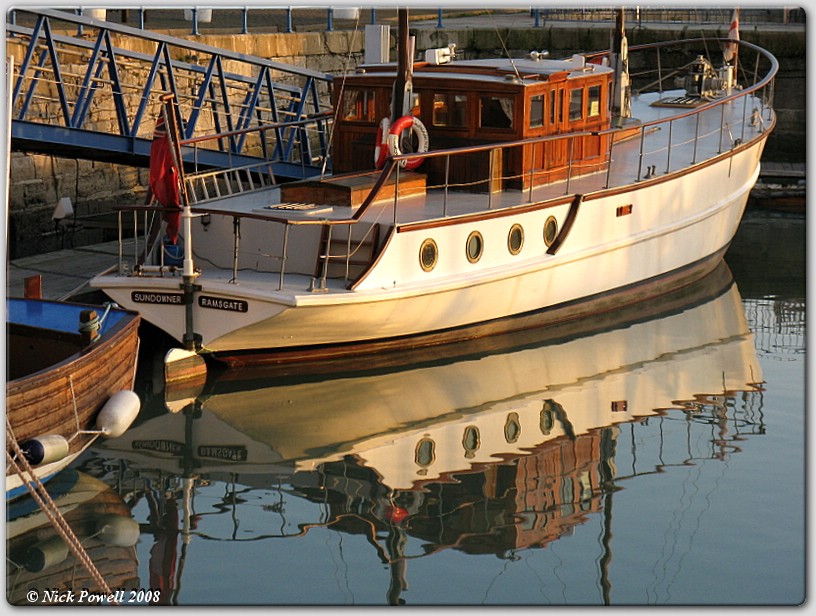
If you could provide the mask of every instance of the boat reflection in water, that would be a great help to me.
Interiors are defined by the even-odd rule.
[[[180,531],[189,538],[196,534],[191,518],[197,483],[222,479],[238,492],[279,487],[281,524],[269,524],[262,537],[303,535],[319,525],[350,534],[364,534],[392,573],[388,601],[396,604],[406,583],[406,559],[447,549],[506,557],[518,549],[545,546],[598,512],[611,517],[610,499],[622,480],[700,459],[724,458],[740,449],[743,434],[762,432],[762,376],[741,298],[725,263],[700,283],[645,305],[632,305],[610,315],[565,326],[519,332],[467,346],[459,346],[457,358],[443,358],[441,349],[430,351],[437,356],[397,368],[342,375],[272,377],[262,371],[227,371],[212,376],[194,397],[166,392],[168,409],[104,444],[104,453],[128,460],[129,472],[147,476],[157,471],[177,477],[176,497],[187,509]],[[637,460],[619,472],[617,457],[631,455],[617,446],[623,430],[648,429],[649,421],[667,421],[638,440]],[[674,429],[688,432],[685,449],[662,447],[658,436]],[[300,498],[326,507],[318,517],[312,509],[288,505]],[[405,554],[408,536],[421,540],[422,554]]]
[[[106,595],[99,587],[94,576],[70,549],[67,541],[30,496],[24,496],[7,505],[6,540],[6,598],[10,605],[54,604],[59,601],[47,599],[46,590],[64,597],[68,590],[74,589],[78,598],[83,588],[95,598],[84,597],[83,603],[104,604]],[[70,467],[57,474],[47,485],[47,490],[57,509],[80,542],[97,572],[111,589],[139,589],[138,563],[135,546],[140,536],[139,525],[132,517],[130,508],[120,495],[105,482]]]

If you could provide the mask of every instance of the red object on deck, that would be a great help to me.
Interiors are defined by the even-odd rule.
[[[24,297],[28,299],[42,299],[42,276],[39,274],[25,278],[24,283]]]

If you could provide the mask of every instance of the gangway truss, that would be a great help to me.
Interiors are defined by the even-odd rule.
[[[15,58],[15,72],[11,102],[11,149],[146,167],[149,163],[150,146],[163,95],[171,93],[177,101],[178,124],[182,129],[184,165],[199,170],[270,165],[277,179],[301,179],[331,168],[327,160],[331,113],[329,104],[332,75],[218,48],[209,45],[61,11],[46,9],[16,9],[15,23],[6,23],[6,54]],[[17,25],[26,20],[29,26]]]

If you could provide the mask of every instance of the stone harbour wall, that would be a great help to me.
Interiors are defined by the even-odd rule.
[[[14,151],[10,156],[9,216],[7,226],[9,258],[13,259],[65,247],[91,244],[116,239],[115,218],[109,206],[116,203],[144,203],[149,173],[143,168]],[[209,34],[181,36],[210,46],[264,58],[285,64],[338,75],[360,63],[364,59],[363,31],[307,32],[256,34]],[[597,28],[561,28],[556,24],[545,28],[500,31],[484,29],[423,29],[416,31],[416,48],[421,50],[456,43],[458,52],[466,58],[502,53],[505,46],[514,55],[547,48],[553,57],[587,49],[602,49],[609,46],[609,30]],[[802,161],[805,156],[805,35],[780,33],[745,32],[742,38],[768,47],[779,58],[781,67],[777,82],[778,126],[767,147],[765,156],[771,160]],[[630,45],[673,37],[695,36],[695,32],[664,32],[654,28],[631,35]],[[93,120],[98,127],[110,126],[115,120],[112,104],[97,94]],[[71,198],[76,218],[59,226],[51,219],[54,208],[62,197]],[[113,45],[152,55],[154,51],[151,43],[142,39],[114,37]],[[6,53],[22,56],[10,46]],[[152,130],[152,123],[147,122],[142,130]],[[75,72],[82,75],[84,67],[77,66]]]

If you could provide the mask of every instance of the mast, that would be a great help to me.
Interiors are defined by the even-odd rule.
[[[410,113],[412,85],[412,59],[409,47],[408,9],[402,7],[398,12],[397,57],[397,75],[392,98],[391,119],[392,123],[401,117]]]
[[[630,84],[628,68],[628,46],[624,26],[624,9],[620,8],[617,12],[611,57],[611,64],[615,72],[614,90],[611,108],[613,126],[622,127],[625,118],[631,118],[630,93]]]

